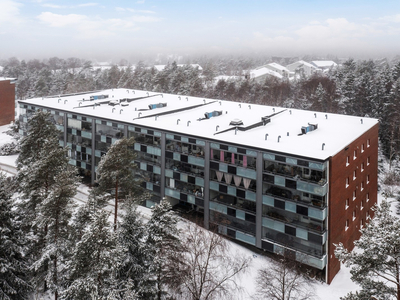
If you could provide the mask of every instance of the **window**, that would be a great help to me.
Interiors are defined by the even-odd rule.
[[[367,160],[367,167],[370,163],[370,157],[368,157]]]
[[[353,159],[354,161],[357,157],[357,150],[354,150],[353,155]]]
[[[371,219],[369,209],[366,214],[366,220],[367,220]]]
[[[370,147],[370,139],[367,139],[367,147]]]
[[[366,202],[369,202],[369,193],[367,193],[366,198]]]
[[[356,218],[356,210],[354,210],[353,213],[353,218],[352,216],[353,222]]]
[[[367,184],[369,184],[370,178],[369,174],[368,176],[367,174]]]
[[[364,181],[362,181],[361,184],[361,188],[360,188],[362,192],[364,188]]]
[[[347,177],[346,180],[346,189],[349,185],[349,177]]]
[[[345,228],[346,232],[349,227],[349,219],[347,219],[346,221]]]
[[[364,146],[364,144],[362,144],[361,147],[361,153],[363,153],[365,149]]]
[[[361,219],[360,222],[360,229],[363,228],[364,224],[364,219]]]
[[[349,206],[349,199],[347,198],[345,202],[345,209],[347,210]]]
[[[354,170],[353,173],[353,180],[357,179],[356,178],[356,170]]]
[[[361,172],[365,171],[364,170],[364,163],[361,163]]]
[[[353,202],[356,198],[356,190],[354,190],[353,193]]]
[[[349,164],[350,158],[351,157],[347,156],[346,161],[346,168]]]
[[[361,200],[360,209],[361,211],[364,207],[364,200]]]

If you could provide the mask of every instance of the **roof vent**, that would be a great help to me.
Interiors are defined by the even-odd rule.
[[[214,111],[209,113],[207,112],[204,114],[206,119],[210,119],[210,118],[222,115],[223,112],[221,111]]]
[[[109,95],[93,95],[95,96],[90,96],[90,100],[92,101],[94,100],[105,99],[109,97]]]
[[[149,109],[153,109],[165,107],[167,106],[167,103],[160,103],[156,104],[150,104],[148,105]]]
[[[243,121],[239,119],[236,118],[232,120],[229,125],[237,126],[242,125],[243,125]]]
[[[309,132],[316,130],[318,128],[318,124],[312,124],[308,123],[308,126],[302,126],[301,130],[302,134],[307,134]]]

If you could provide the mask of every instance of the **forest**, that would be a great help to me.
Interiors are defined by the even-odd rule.
[[[207,59],[203,58],[196,62],[203,66],[201,71],[188,65],[180,67],[174,62],[170,63],[161,71],[141,61],[134,65],[121,61],[125,66],[112,65],[108,68],[94,68],[91,61],[75,58],[62,59],[54,57],[43,61],[35,59],[27,61],[12,58],[0,62],[3,67],[0,76],[17,78],[16,89],[16,98],[20,99],[114,88],[127,88],[159,92],[203,97],[269,105],[376,118],[380,120],[380,137],[382,153],[392,162],[398,158],[400,146],[400,60],[394,60],[389,62],[385,59],[376,61],[347,59],[336,68],[310,77],[300,77],[294,80],[280,79],[269,77],[262,84],[242,76],[238,76],[233,79],[214,80],[219,75],[244,75],[251,69],[261,65],[262,61],[254,59],[235,59],[231,58]]]

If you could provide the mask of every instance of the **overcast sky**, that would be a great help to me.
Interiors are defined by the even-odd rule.
[[[228,54],[250,54],[254,53],[278,56],[301,56],[307,54],[325,56],[329,54],[341,57],[367,57],[392,56],[400,53],[400,0],[335,0],[331,1],[321,0],[150,0],[124,1],[120,0],[88,2],[74,1],[26,0],[0,0],[0,58],[8,58],[14,56],[21,59],[57,57],[75,57],[101,60],[113,58],[130,58],[137,54]]]

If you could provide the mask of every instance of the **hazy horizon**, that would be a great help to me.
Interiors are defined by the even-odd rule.
[[[136,57],[167,55],[237,55],[302,56],[307,55],[368,58],[389,57],[400,54],[400,2],[393,0],[382,2],[376,0],[358,1],[262,1],[256,0],[242,1],[238,0],[204,1],[171,1],[141,0],[133,2],[119,0],[111,2],[103,1],[82,3],[74,0],[64,1],[30,0],[32,1],[0,0],[0,59],[15,57],[23,59],[58,57],[76,57],[99,61],[124,58],[130,60]]]

